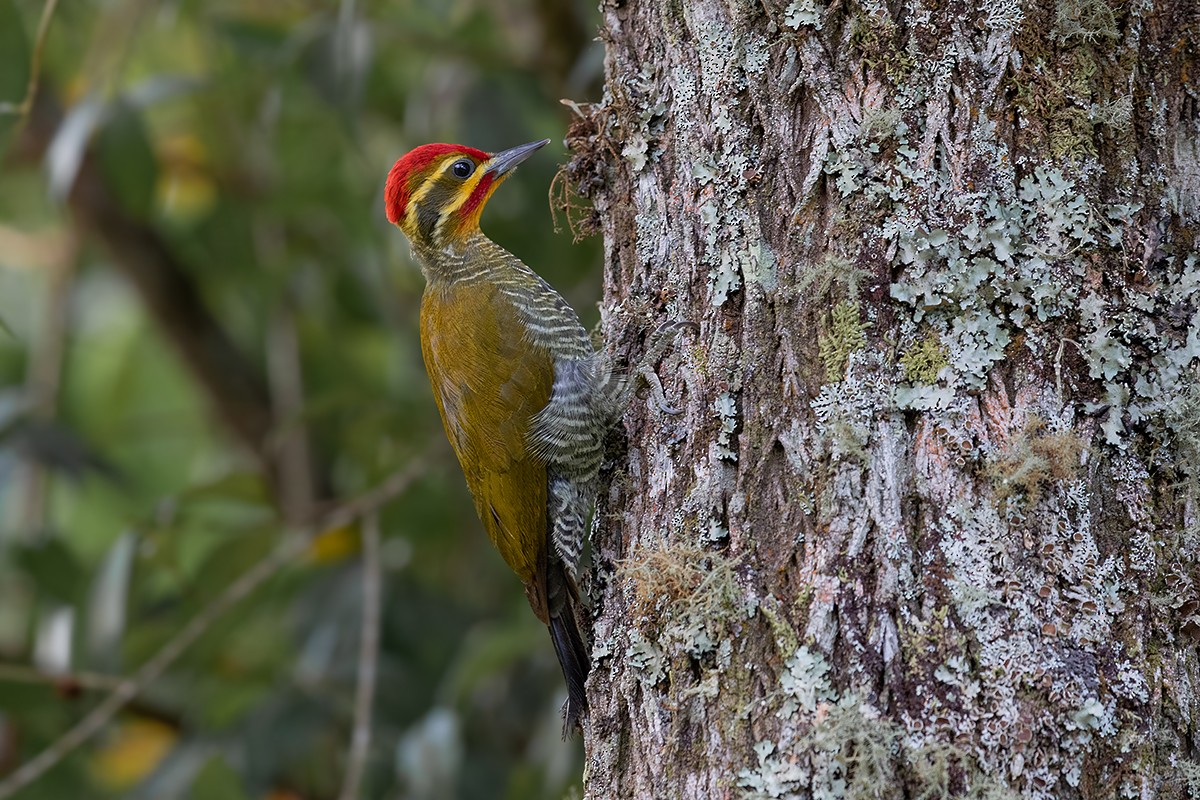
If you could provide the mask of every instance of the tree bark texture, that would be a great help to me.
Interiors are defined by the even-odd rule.
[[[567,176],[593,204],[606,245],[604,336],[617,359],[632,362],[661,321],[689,318],[701,329],[681,337],[631,411],[597,512],[590,579],[594,650],[586,776],[587,798],[1178,798],[1200,795],[1200,657],[1197,471],[1200,466],[1200,254],[1200,152],[1198,10],[1191,0],[1030,0],[845,2],[813,0],[605,0],[602,35],[607,45],[605,100],[583,111],[568,138],[575,154]]]

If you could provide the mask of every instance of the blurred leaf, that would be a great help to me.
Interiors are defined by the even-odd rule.
[[[488,624],[476,626],[463,638],[456,658],[447,674],[444,688],[454,700],[466,696],[482,682],[522,661],[545,639],[545,627],[531,624],[524,617],[506,624]]]
[[[223,758],[215,757],[207,763],[195,779],[187,800],[249,800],[239,776],[226,762]]]
[[[35,636],[33,663],[41,672],[57,675],[68,672],[71,668],[75,625],[75,608],[70,605],[61,605],[44,612],[39,621]]]
[[[299,682],[315,683],[326,679],[333,671],[333,666],[337,657],[341,626],[338,621],[332,619],[311,626],[295,662],[294,673]]]
[[[461,725],[456,713],[452,708],[434,707],[425,717],[412,727],[396,745],[395,760],[396,768],[406,784],[407,796],[417,800],[434,800],[455,795],[463,756]]]
[[[268,533],[247,533],[236,537],[220,539],[202,553],[196,563],[180,565],[193,575],[196,581],[191,598],[193,602],[203,604],[222,591],[224,586],[235,580],[267,554],[277,541],[276,536]]]
[[[140,781],[134,790],[125,794],[122,800],[178,800],[185,797],[202,768],[212,760],[215,747],[212,743],[204,740],[181,739],[155,767],[150,775]]]
[[[286,29],[279,25],[252,20],[232,19],[218,20],[215,26],[216,30],[225,36],[240,55],[247,58],[270,62],[280,61],[286,57],[291,40]]]
[[[73,479],[78,479],[90,471],[115,480],[119,478],[119,474],[109,462],[93,450],[75,433],[62,425],[17,417],[0,427],[0,445],[11,447],[19,452],[23,458],[50,469],[60,472]]]
[[[179,495],[180,504],[202,503],[211,501],[234,503],[255,507],[270,508],[271,503],[261,475],[249,472],[236,471],[226,473],[213,480],[197,484],[186,489]]]
[[[340,726],[344,721],[343,714],[331,714],[332,698],[300,692],[286,686],[257,709],[243,729],[248,761],[253,764],[253,772],[247,776],[248,783],[258,776],[304,775],[306,784],[335,784],[340,778],[340,768],[330,761],[314,759],[314,755],[330,749],[330,726],[332,722]],[[334,748],[340,757],[344,751],[343,734],[338,734]],[[335,796],[335,791],[311,791],[313,797]]]
[[[123,100],[113,106],[111,115],[101,131],[97,143],[99,163],[109,185],[126,211],[138,218],[148,218],[152,210],[157,180],[157,165],[153,149],[140,116],[129,101]]]
[[[88,660],[93,667],[111,670],[115,670],[119,663],[120,646],[126,623],[126,611],[129,582],[137,540],[133,533],[125,532],[113,543],[96,573],[87,610],[88,620],[87,632]]]
[[[0,0],[0,103],[18,105],[24,100],[29,81],[30,49],[22,16],[17,10],[12,0]]]
[[[351,14],[339,14],[337,21],[323,28],[320,34],[305,50],[303,58],[308,79],[315,90],[328,104],[348,114],[359,107],[366,70],[370,63],[372,45],[369,26]]]
[[[196,699],[203,698],[204,702],[194,703],[197,707],[191,716],[197,726],[207,730],[225,731],[244,721],[277,687],[260,680],[251,681],[244,675],[238,674],[225,681],[213,680],[200,687],[195,695]]]
[[[208,214],[217,202],[218,188],[209,169],[206,147],[201,139],[192,134],[181,134],[157,139],[160,170],[157,190],[159,210],[166,219],[185,223],[198,221]]]
[[[142,109],[164,100],[175,98],[199,89],[204,83],[193,77],[182,75],[157,75],[141,82],[128,90],[124,95],[124,99],[133,109]]]
[[[0,681],[0,709],[7,715],[21,715],[33,713],[44,709],[53,704],[55,700],[61,700],[56,687],[49,685],[31,685],[24,682],[16,682]]]
[[[175,524],[192,529],[205,528],[230,534],[258,530],[274,521],[277,515],[261,476],[246,472],[231,472],[212,480],[187,488],[173,500]]]
[[[148,718],[132,717],[121,721],[112,736],[100,747],[92,758],[92,772],[98,783],[112,790],[124,790],[130,788],[153,771],[175,744],[178,734],[174,728],[160,721]]]
[[[69,604],[81,603],[87,580],[86,573],[71,551],[58,538],[47,538],[37,544],[12,547],[12,554],[15,561],[34,581],[42,592],[57,600]]]
[[[29,81],[30,49],[22,17],[11,0],[0,0],[0,109],[10,106],[16,107],[24,100]],[[0,111],[0,157],[4,154],[12,134],[20,119],[14,114]]]
[[[45,158],[50,194],[57,202],[63,202],[71,190],[93,133],[104,119],[106,105],[102,99],[94,95],[83,98],[67,111],[46,152]]]

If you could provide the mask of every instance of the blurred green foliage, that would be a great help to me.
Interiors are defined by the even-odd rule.
[[[598,244],[555,234],[546,198],[570,115],[558,98],[589,99],[599,93],[600,61],[592,3],[546,0],[257,0],[81,0],[59,4],[45,39],[38,100],[27,120],[13,112],[26,94],[41,2],[0,0],[0,585],[0,778],[52,744],[102,698],[114,678],[130,674],[286,534],[285,518],[346,502],[421,458],[421,479],[382,511],[384,598],[374,724],[363,798],[559,798],[578,783],[579,743],[559,740],[562,684],[546,633],[529,611],[518,583],[488,544],[444,438],[422,366],[415,322],[423,283],[401,234],[385,222],[381,194],[387,170],[407,149],[427,141],[458,141],[492,151],[546,136],[554,141],[503,187],[484,216],[484,229],[555,284],[592,324],[598,295]],[[19,796],[25,798],[151,798],[315,800],[338,797],[350,738],[362,599],[358,530],[340,527],[321,533],[307,553],[224,618],[100,734]],[[261,383],[268,435],[256,442],[223,406],[245,375]],[[202,325],[178,324],[176,306],[205,309],[240,361],[203,376],[185,352],[221,352]],[[161,293],[131,278],[130,243],[161,243],[148,274],[177,274],[182,282]],[[80,185],[103,188],[106,198],[89,213]],[[57,670],[79,678],[45,679]]]

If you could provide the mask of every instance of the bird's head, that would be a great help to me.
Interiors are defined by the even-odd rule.
[[[518,165],[550,140],[545,139],[492,154],[457,144],[428,144],[417,147],[396,161],[388,176],[385,192],[387,220],[401,228],[413,244],[438,249],[455,244],[478,231],[480,214],[492,193]]]

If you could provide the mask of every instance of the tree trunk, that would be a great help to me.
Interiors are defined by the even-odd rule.
[[[1200,795],[1197,730],[1200,695],[1197,474],[1200,469],[1200,255],[1200,147],[1197,8],[1193,0],[990,2],[765,0],[605,1],[606,99],[584,113],[571,132],[573,185],[593,202],[606,245],[604,335],[616,357],[633,362],[651,330],[667,319],[693,319],[701,331],[683,335],[625,418],[625,438],[597,513],[591,581],[594,654],[586,780],[588,798],[1178,798]]]

